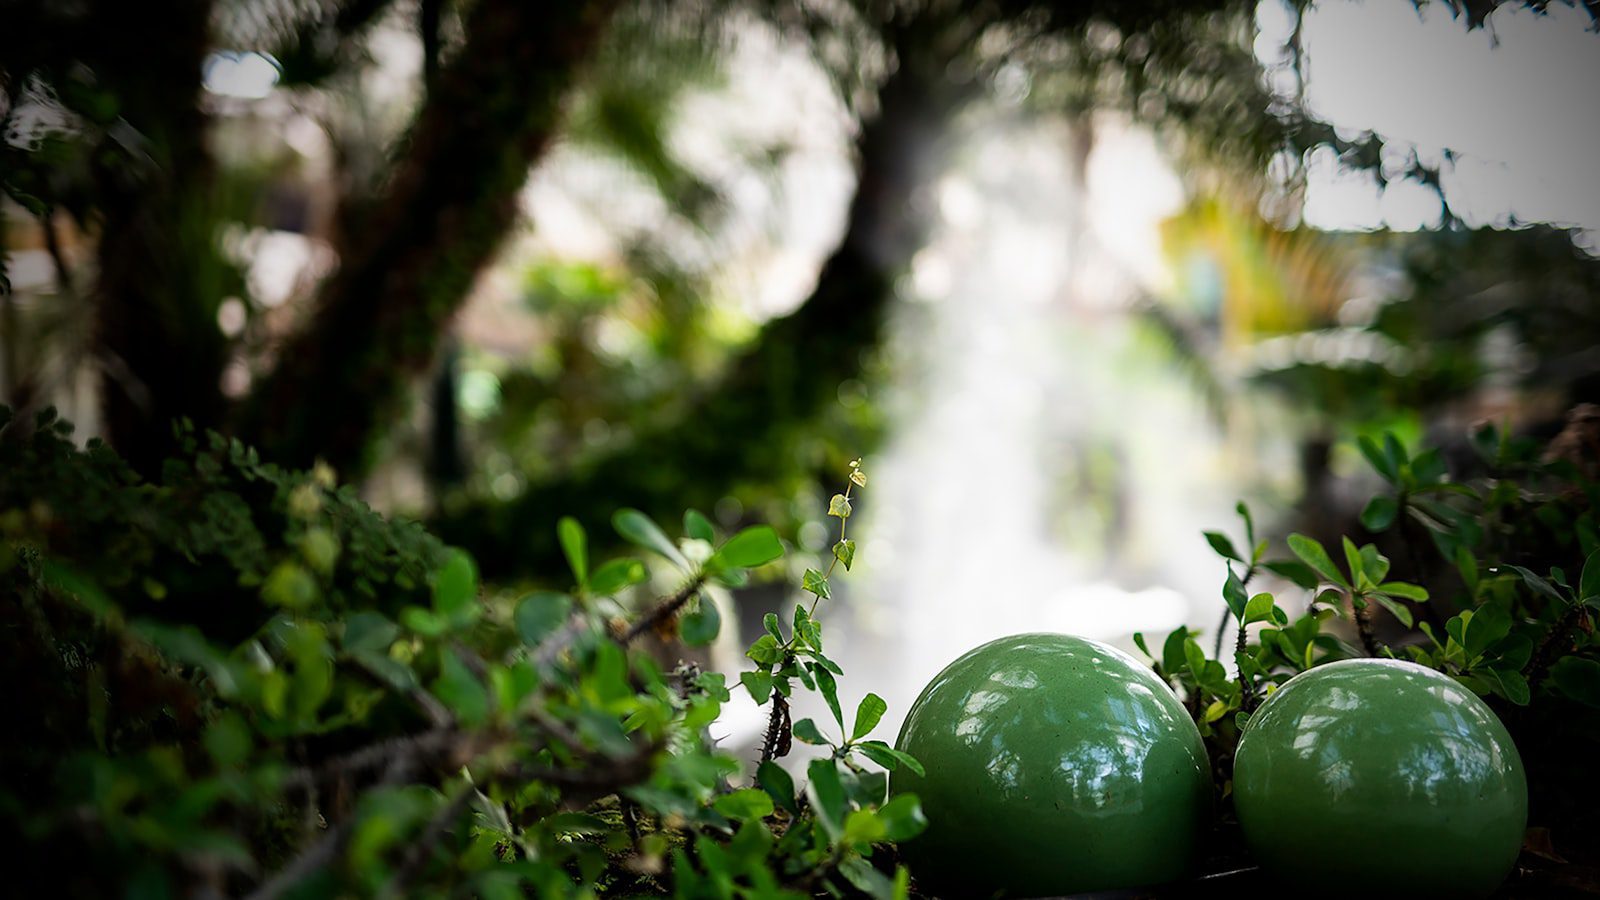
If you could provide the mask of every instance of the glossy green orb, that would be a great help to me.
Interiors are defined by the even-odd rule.
[[[1499,719],[1475,694],[1444,674],[1409,662],[1371,659],[1334,662],[1295,676],[1267,700],[1250,720],[1236,753],[1233,797],[1244,837],[1261,864],[1295,890],[1354,896],[1393,894],[1465,898],[1489,896],[1511,871],[1521,846],[1527,813],[1527,784],[1518,751]]]
[[[921,888],[945,897],[988,896],[1030,897],[1151,885],[1180,879],[1191,869],[1212,798],[1207,756],[1195,725],[1170,689],[1128,654],[1097,642],[1058,634],[1023,634],[986,643],[952,662],[926,687],[909,712],[897,744],[925,764],[926,778],[899,767],[891,776],[891,790],[917,793],[930,826],[902,849]]]

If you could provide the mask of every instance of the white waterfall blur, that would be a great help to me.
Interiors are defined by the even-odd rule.
[[[891,437],[881,455],[871,460],[858,536],[863,564],[851,577],[847,605],[827,617],[831,650],[850,676],[840,684],[847,709],[867,687],[886,696],[891,711],[881,734],[888,740],[922,685],[956,656],[991,638],[1026,631],[1061,631],[1130,646],[1133,631],[1162,633],[1186,622],[1212,628],[1223,571],[1199,532],[1230,523],[1234,480],[1197,393],[1141,341],[1129,302],[1160,256],[1157,224],[1183,201],[1177,182],[1144,134],[1103,126],[1082,171],[1075,171],[1073,136],[1063,124],[992,123],[973,129],[973,143],[940,186],[935,238],[916,259],[892,336],[897,381],[890,389]]]

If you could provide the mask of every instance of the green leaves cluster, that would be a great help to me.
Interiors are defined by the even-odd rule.
[[[910,875],[889,863],[881,848],[924,827],[915,797],[887,797],[885,766],[915,763],[869,735],[886,708],[870,693],[857,708],[848,739],[806,769],[803,785],[771,761],[740,787],[737,761],[707,736],[730,694],[723,677],[684,663],[668,667],[635,640],[646,632],[700,644],[714,639],[722,623],[709,593],[742,583],[785,552],[774,530],[758,525],[722,538],[705,516],[689,511],[675,540],[640,512],[622,510],[611,524],[648,557],[596,560],[581,524],[564,518],[555,529],[570,570],[570,588],[509,594],[482,585],[471,556],[374,514],[324,472],[286,473],[260,464],[249,450],[214,437],[168,466],[168,482],[142,483],[103,447],[73,448],[65,428],[46,416],[29,439],[0,442],[0,463],[24,478],[0,480],[0,595],[11,621],[31,621],[32,636],[5,671],[29,695],[12,724],[36,736],[36,747],[7,741],[5,807],[32,811],[13,881],[25,893],[181,895],[209,886],[231,894],[591,896],[600,891],[697,897],[803,897],[822,889],[904,897]],[[821,628],[801,606],[789,637],[769,621],[768,685],[819,690],[838,717],[837,666],[822,654]],[[229,586],[229,615],[204,615],[207,589]],[[796,732],[825,742],[812,726]],[[651,583],[670,587],[650,600]]]
[[[1557,716],[1574,709],[1600,709],[1600,643],[1595,636],[1596,613],[1600,610],[1600,541],[1593,526],[1600,490],[1571,463],[1553,459],[1532,441],[1509,439],[1491,428],[1474,432],[1475,474],[1455,481],[1438,450],[1410,453],[1392,433],[1356,443],[1386,488],[1364,505],[1359,522],[1378,542],[1364,543],[1342,536],[1336,558],[1321,541],[1300,533],[1286,535],[1287,558],[1267,560],[1271,542],[1258,539],[1249,509],[1239,504],[1245,540],[1241,545],[1222,532],[1205,532],[1204,539],[1225,562],[1223,629],[1236,635],[1232,672],[1222,660],[1222,632],[1215,636],[1215,659],[1207,655],[1196,633],[1185,627],[1168,634],[1156,654],[1141,634],[1134,637],[1160,675],[1180,690],[1211,748],[1221,795],[1229,793],[1231,753],[1255,706],[1294,674],[1330,661],[1362,655],[1401,657],[1444,671],[1484,697]],[[1394,564],[1377,546],[1386,540],[1410,565],[1405,581],[1392,577]],[[1257,578],[1271,578],[1299,595],[1286,603],[1287,593],[1251,592]],[[1377,638],[1379,621],[1404,636],[1388,645]],[[1521,718],[1512,722],[1549,722],[1548,718]],[[1534,559],[1547,561],[1541,569],[1523,563]]]

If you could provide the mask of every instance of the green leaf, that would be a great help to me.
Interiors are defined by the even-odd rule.
[[[520,638],[527,646],[537,646],[564,623],[571,612],[572,600],[567,595],[548,591],[540,591],[529,594],[518,603],[513,616],[514,624]]]
[[[696,509],[687,509],[684,514],[683,520],[684,534],[689,538],[713,543],[715,539],[715,531],[710,521]]]
[[[1414,627],[1414,618],[1410,610],[1402,604],[1382,593],[1372,594],[1372,598],[1386,609],[1407,628]]]
[[[767,633],[771,635],[780,645],[785,643],[784,637],[781,631],[780,621],[775,613],[770,612],[765,614],[763,621],[763,626]]]
[[[1379,553],[1375,545],[1369,544],[1360,548],[1359,555],[1363,572],[1371,583],[1376,584],[1382,582],[1390,570],[1390,561]]]
[[[399,617],[401,624],[410,630],[426,637],[440,637],[449,631],[450,623],[444,618],[426,609],[415,606],[407,606],[401,609]]]
[[[613,526],[620,536],[634,544],[664,557],[682,570],[688,571],[691,567],[687,560],[673,543],[649,517],[636,509],[622,509],[613,516]]]
[[[852,508],[849,500],[844,494],[834,494],[830,500],[828,514],[830,516],[838,517],[842,519],[848,519],[852,513]]]
[[[1491,646],[1503,639],[1510,633],[1513,624],[1510,614],[1506,608],[1498,603],[1487,603],[1475,610],[1465,628],[1465,640],[1461,641],[1469,661],[1481,655]]]
[[[761,819],[774,813],[774,801],[766,791],[755,788],[747,788],[734,791],[719,797],[713,802],[713,809],[725,816],[735,819]]]
[[[1372,498],[1366,505],[1360,515],[1361,524],[1369,531],[1376,533],[1384,531],[1392,525],[1398,515],[1398,505],[1393,498],[1380,495]]]
[[[262,585],[260,596],[270,604],[292,610],[306,610],[317,601],[319,591],[316,579],[308,569],[297,563],[286,560],[275,567]]]
[[[837,868],[839,874],[862,895],[873,900],[892,900],[894,887],[889,878],[877,869],[864,856],[849,856],[841,861]],[[847,847],[853,843],[848,835],[839,842]]]
[[[813,672],[820,690],[829,708],[839,725],[842,734],[846,731],[841,708],[837,693],[837,685],[832,673],[822,666],[813,666]]]
[[[757,772],[757,782],[778,805],[792,812],[798,811],[793,779],[780,765],[769,760],[761,763]]]
[[[1396,473],[1401,473],[1402,467],[1408,460],[1405,450],[1394,433],[1386,431],[1383,437],[1383,454],[1389,468]]]
[[[1497,692],[1518,706],[1527,706],[1531,699],[1531,692],[1528,682],[1521,672],[1514,669],[1495,667],[1484,671],[1497,687]]]
[[[1419,602],[1423,602],[1429,600],[1429,592],[1423,587],[1409,583],[1395,581],[1397,582],[1385,582],[1377,586],[1377,590],[1383,593]]]
[[[842,844],[853,845],[870,844],[885,840],[886,831],[876,812],[868,809],[858,809],[848,813],[840,840]]]
[[[710,644],[720,632],[721,620],[720,610],[708,595],[702,593],[695,610],[683,616],[680,623],[680,633],[684,643],[690,646],[705,646]]]
[[[1497,568],[1510,569],[1518,574],[1527,585],[1558,604],[1565,604],[1568,600],[1551,585],[1549,581],[1526,568],[1514,565],[1508,565]]]
[[[432,687],[433,692],[443,704],[466,725],[480,725],[487,718],[489,710],[489,697],[484,685],[476,678],[454,651],[442,654],[441,674]]]
[[[792,733],[795,738],[806,743],[821,746],[831,745],[831,741],[824,737],[812,719],[807,718],[794,722],[792,726]]]
[[[1434,485],[1447,474],[1447,466],[1443,457],[1437,448],[1433,448],[1420,453],[1411,459],[1410,463],[1414,482],[1420,486]]]
[[[815,569],[807,569],[803,573],[802,586],[803,590],[812,593],[820,599],[828,599],[830,595],[828,581],[823,573]]]
[[[818,650],[822,650],[822,643],[819,625],[811,617],[804,605],[797,604],[794,611],[793,620],[794,635],[802,642]]]
[[[559,520],[557,528],[559,541],[577,584],[581,587],[587,585],[588,573],[588,561],[586,535],[580,524],[572,517],[564,517]]]
[[[884,826],[886,839],[893,842],[900,842],[916,837],[927,827],[927,821],[920,805],[920,801],[914,794],[898,794],[880,808],[878,814]]]
[[[648,573],[643,563],[634,558],[619,558],[604,563],[594,571],[588,582],[587,588],[594,596],[612,596],[622,589],[647,581]]]
[[[763,634],[754,642],[746,652],[746,656],[759,664],[766,665],[773,665],[781,661],[783,654],[776,641],[768,634]]]
[[[1321,543],[1303,534],[1293,533],[1288,536],[1287,542],[1292,552],[1317,574],[1331,583],[1346,587],[1350,586],[1348,581],[1341,575]]]
[[[1316,572],[1310,567],[1298,561],[1283,560],[1264,563],[1264,568],[1304,589],[1310,590],[1315,588],[1319,582]]]
[[[409,691],[418,686],[418,680],[414,670],[404,663],[378,651],[359,648],[351,653],[352,658],[361,666],[399,691]]]
[[[771,698],[773,685],[773,677],[770,673],[763,671],[748,671],[740,673],[740,681],[755,702],[759,705],[764,705]]]
[[[1247,542],[1255,545],[1255,534],[1253,518],[1248,506],[1243,501],[1239,501],[1236,505],[1235,510],[1244,522]]]
[[[852,741],[861,739],[871,732],[887,710],[887,704],[882,698],[873,693],[868,693],[862,700],[857,710],[855,724],[851,737]]]
[[[1274,596],[1269,593],[1258,593],[1250,598],[1244,608],[1242,625],[1271,620],[1274,606]]]
[[[1238,552],[1229,538],[1219,532],[1213,531],[1204,531],[1203,535],[1214,551],[1226,559],[1242,562],[1246,562]]]
[[[345,622],[342,644],[347,651],[362,650],[385,651],[399,635],[400,631],[398,626],[380,613],[371,611],[360,611],[351,615]]]
[[[1181,670],[1187,665],[1186,652],[1188,644],[1192,643],[1187,627],[1181,627],[1169,633],[1163,644],[1163,649],[1161,658],[1163,670],[1169,674],[1175,674]]]
[[[1468,547],[1462,545],[1457,547],[1454,553],[1453,560],[1462,577],[1469,594],[1476,597],[1480,578],[1478,563],[1474,555]]]
[[[1373,581],[1366,573],[1361,552],[1349,537],[1342,537],[1341,542],[1347,566],[1349,570],[1352,585],[1361,585],[1364,581],[1369,582]]]
[[[924,777],[926,773],[921,763],[909,754],[878,740],[867,740],[855,745],[855,749],[887,770],[893,771],[899,766],[903,766],[920,777]]]
[[[1237,574],[1230,565],[1222,592],[1227,607],[1236,619],[1241,618],[1244,614],[1247,601],[1246,590]]]
[[[856,551],[856,545],[853,540],[845,539],[835,543],[832,549],[833,556],[842,563],[847,571],[851,570]]]
[[[846,797],[836,764],[832,758],[813,759],[807,768],[808,778],[807,793],[826,831],[836,839],[841,834],[846,807]]]
[[[1595,597],[1600,597],[1600,550],[1596,550],[1588,556],[1583,567],[1579,581],[1578,598],[1580,602],[1586,602]]]
[[[776,533],[770,526],[760,525],[747,528],[732,537],[719,548],[714,558],[724,565],[733,567],[750,568],[760,566],[779,558],[783,555],[783,546]]]
[[[1357,441],[1358,448],[1369,463],[1382,477],[1391,482],[1395,481],[1398,477],[1398,471],[1392,465],[1374,440],[1367,436],[1360,436]]]
[[[1595,708],[1600,708],[1600,661],[1573,656],[1567,656],[1560,659],[1550,670],[1551,681],[1560,692],[1576,701]]]

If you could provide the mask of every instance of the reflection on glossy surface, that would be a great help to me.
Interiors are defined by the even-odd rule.
[[[1378,893],[1458,897],[1488,896],[1510,871],[1521,845],[1527,806],[1526,780],[1518,752],[1499,719],[1476,695],[1447,676],[1407,661],[1342,660],[1294,677],[1256,711],[1238,747],[1235,766],[1235,803],[1243,833],[1261,863],[1295,886],[1320,885],[1330,892],[1367,895]]]
[[[1208,763],[1198,731],[1172,692],[1145,667],[1122,652],[1096,642],[1057,634],[1025,634],[993,641],[968,652],[936,676],[913,705],[897,743],[924,763],[928,777],[918,778],[902,768],[891,777],[892,790],[917,792],[931,826],[903,849],[921,886],[944,897],[964,897],[1004,891],[1010,896],[1038,896],[1155,884],[1181,878],[1192,863],[1210,801]]]

